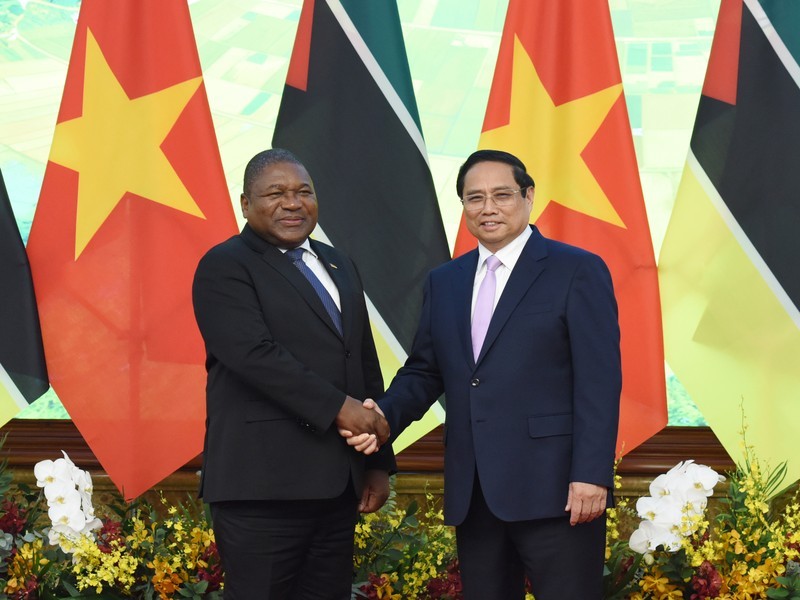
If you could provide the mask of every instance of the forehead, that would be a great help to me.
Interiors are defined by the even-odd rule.
[[[312,184],[309,174],[303,166],[292,162],[279,162],[266,165],[259,173],[255,179],[254,183],[259,186],[267,187],[272,186],[292,186],[297,187],[303,185],[311,186]]]
[[[483,188],[505,187],[513,187],[516,183],[511,165],[499,162],[480,162],[471,167],[466,173],[464,177],[464,190]]]

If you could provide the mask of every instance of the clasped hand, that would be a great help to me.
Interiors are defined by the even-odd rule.
[[[348,396],[335,421],[340,435],[347,439],[347,444],[357,451],[368,455],[377,451],[388,439],[390,433],[388,424],[383,413],[373,399],[368,398],[362,403]]]

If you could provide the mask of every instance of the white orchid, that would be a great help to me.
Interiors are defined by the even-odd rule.
[[[92,535],[92,531],[99,529],[102,525],[101,521],[95,517],[92,501],[93,486],[90,474],[74,465],[65,452],[63,457],[54,461],[48,460],[41,461],[35,465],[34,470],[37,480],[37,485],[44,488],[44,494],[48,504],[48,515],[52,523],[48,536],[49,542],[53,545],[58,545],[66,552],[72,552],[75,544],[81,536]]]
[[[632,533],[629,541],[629,545],[631,549],[641,554],[656,550],[660,546],[662,546],[670,551],[677,551],[681,546],[681,539],[679,535],[665,528],[655,524],[650,521],[644,520],[638,529]]]
[[[707,498],[713,494],[714,486],[725,479],[708,466],[695,464],[691,459],[679,463],[667,472],[655,478],[649,488],[651,496],[641,498],[636,502],[637,513],[642,519],[638,529],[634,531],[629,540],[630,548],[642,554],[649,553],[661,546],[671,553],[680,549],[682,538],[692,535],[701,521],[707,505]]]
[[[54,523],[48,532],[48,542],[54,546],[60,546],[65,552],[69,552],[70,543],[75,543],[79,538],[79,534],[73,529],[68,526]]]
[[[700,465],[693,463],[686,466],[686,479],[691,482],[692,486],[698,493],[701,492],[707,497],[711,496],[717,483],[721,483],[725,481],[725,477],[717,473],[712,469],[704,465]]]
[[[94,514],[91,499],[93,492],[93,486],[91,476],[88,472],[78,469],[73,479],[79,493],[84,510],[93,518]]]
[[[57,459],[56,461],[48,460],[44,460],[37,463],[34,467],[34,474],[37,480],[37,486],[43,488],[50,484],[60,481],[71,481],[72,473],[72,466],[62,459]]]
[[[80,509],[81,503],[81,497],[73,482],[57,481],[44,487],[44,493],[49,506],[66,506],[73,508]]]
[[[79,506],[69,505],[52,505],[48,510],[48,515],[54,525],[59,525],[70,529],[76,532],[80,532],[84,527],[86,523],[86,519]]]
[[[639,517],[653,523],[667,527],[675,523],[680,521],[683,509],[683,504],[677,497],[670,495],[654,497],[642,497],[637,500],[636,508]]]

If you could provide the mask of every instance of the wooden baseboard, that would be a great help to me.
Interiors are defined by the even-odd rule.
[[[706,427],[668,427],[626,455],[620,463],[618,470],[633,494],[657,475],[666,471],[680,461],[690,459],[723,472],[733,469],[735,465],[712,431]],[[0,429],[0,435],[8,435],[0,456],[9,461],[9,465],[16,474],[31,472],[34,465],[41,460],[58,458],[65,450],[76,465],[93,473],[97,487],[105,487],[103,469],[73,423],[66,420],[24,420],[14,419]],[[405,493],[422,494],[426,488],[435,493],[440,493],[442,484],[443,462],[442,428],[437,427],[399,455],[397,459],[399,472],[398,485]],[[192,491],[197,487],[197,472],[202,464],[198,455],[160,484],[157,488],[178,492],[183,490]]]

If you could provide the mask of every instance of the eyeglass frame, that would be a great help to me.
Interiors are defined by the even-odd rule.
[[[533,186],[522,186],[514,191],[509,188],[505,188],[488,194],[474,194],[470,196],[476,197],[479,196],[484,199],[481,201],[475,200],[474,202],[470,201],[465,197],[459,199],[464,209],[468,212],[477,212],[485,207],[487,200],[491,198],[493,203],[499,208],[511,206],[515,197],[518,193],[522,196],[522,192]],[[511,193],[509,198],[498,203],[496,196],[499,193]]]

